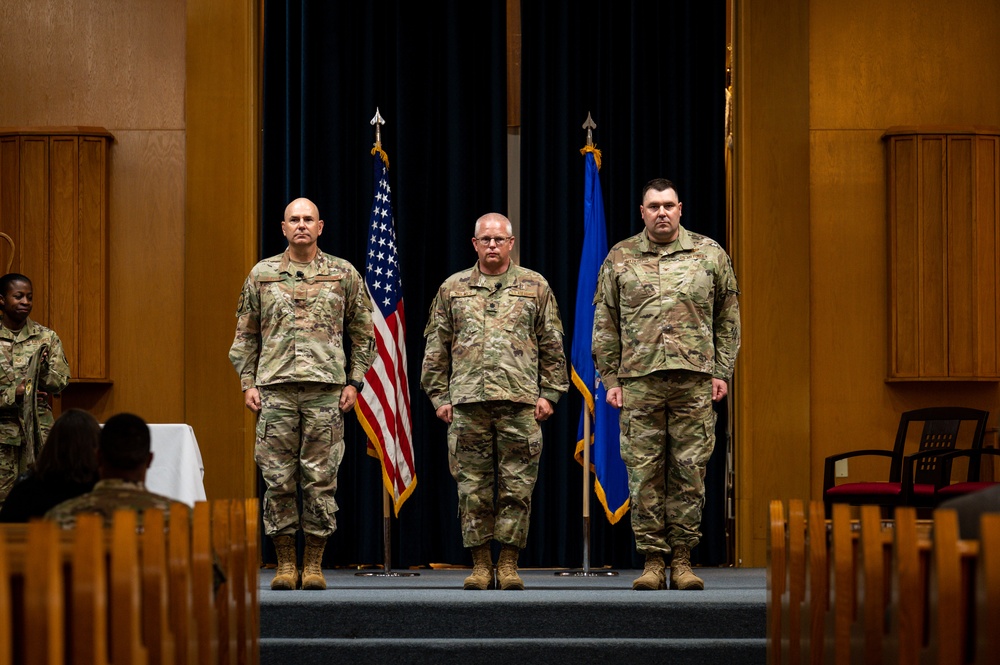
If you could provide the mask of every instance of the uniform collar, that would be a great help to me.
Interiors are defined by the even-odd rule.
[[[26,339],[36,334],[38,326],[29,316],[26,320],[24,325],[20,330],[14,331],[0,325],[0,338],[15,341]]]
[[[144,482],[132,482],[121,479],[114,478],[99,480],[94,487],[94,491],[103,489],[108,490],[124,489],[129,490],[146,492],[146,488]]]
[[[312,274],[308,276],[318,274],[324,275],[329,273],[329,263],[322,251],[318,250],[313,260],[308,265],[308,271]],[[293,261],[290,257],[290,251],[286,248],[281,257],[278,270],[283,273],[292,274],[298,269],[293,270],[291,266]]]
[[[499,279],[509,280],[508,286],[513,287],[517,287],[519,280],[519,270],[513,260],[509,264],[508,270],[500,275],[488,275],[484,274],[480,271],[478,262],[473,266],[469,281],[469,286],[486,288],[490,288],[492,283]]]
[[[681,224],[677,238],[673,241],[665,245],[658,244],[653,242],[648,238],[646,230],[641,231],[639,235],[639,248],[642,253],[665,254],[671,254],[680,251],[693,250],[694,244],[689,233]]]

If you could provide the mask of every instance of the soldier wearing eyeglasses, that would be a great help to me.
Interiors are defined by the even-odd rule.
[[[620,450],[628,472],[633,527],[637,550],[646,556],[644,572],[633,584],[633,589],[650,590],[666,588],[665,556],[673,554],[670,569],[671,589],[704,589],[704,582],[691,571],[690,552],[698,543],[705,493],[704,474],[715,443],[716,416],[712,404],[726,396],[740,344],[739,291],[729,257],[715,241],[681,227],[682,204],[672,182],[655,178],[643,188],[640,210],[644,231],[613,246],[601,268],[596,292],[592,348],[595,365],[606,388],[608,402],[620,410]]]
[[[463,544],[472,551],[473,573],[464,580],[464,589],[486,589],[493,584],[492,539],[502,544],[496,571],[501,589],[523,589],[523,582],[517,573],[517,558],[527,539],[532,491],[536,482],[543,438],[538,424],[552,416],[554,404],[569,388],[563,342],[563,331],[556,301],[545,279],[536,272],[514,265],[509,256],[514,243],[510,221],[499,213],[490,213],[477,220],[472,242],[479,259],[474,267],[452,275],[441,285],[432,304],[424,333],[426,340],[421,382],[440,419],[449,424],[448,443],[450,470],[457,483]],[[499,477],[494,476],[495,455]]]

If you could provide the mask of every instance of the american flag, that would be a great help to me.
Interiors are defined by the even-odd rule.
[[[368,436],[368,453],[381,461],[384,487],[392,498],[396,515],[416,486],[405,342],[405,321],[398,255],[387,172],[387,160],[379,148],[373,152],[375,194],[371,213],[365,279],[367,289],[374,306],[373,320],[378,354],[366,375],[364,385],[355,407],[359,420]]]

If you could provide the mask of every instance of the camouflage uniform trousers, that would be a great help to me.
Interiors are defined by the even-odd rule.
[[[448,431],[449,468],[458,485],[459,511],[464,547],[471,548],[493,540],[523,549],[526,543],[530,517],[531,495],[537,479],[542,443],[540,426],[534,418],[534,406],[508,401],[488,401],[453,406],[453,420]]]
[[[2,505],[19,476],[27,471],[26,457],[23,445],[14,445],[0,444],[0,505]],[[17,412],[11,409],[6,409],[0,415],[0,429],[7,437],[11,431],[16,432],[23,443],[24,438]],[[42,442],[44,442],[53,423],[53,418],[50,410],[46,408],[38,408],[39,428]]]
[[[292,535],[301,527],[305,533],[325,537],[335,532],[337,504],[334,497],[337,486],[337,473],[345,452],[343,413],[338,409],[342,386],[307,382],[294,382],[260,387],[262,408],[256,430],[255,460],[262,473],[267,488],[264,497],[263,520],[266,536]],[[302,488],[302,513],[300,518],[296,495],[297,484]]]
[[[716,415],[711,400],[711,376],[703,373],[671,370],[658,372],[642,377],[622,380],[623,406],[620,416],[621,432],[619,448],[628,472],[633,527],[638,552],[669,554],[674,545],[697,546],[701,536],[700,527],[704,503],[706,466],[714,448]]]

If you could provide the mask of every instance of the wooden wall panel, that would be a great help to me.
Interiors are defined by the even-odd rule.
[[[47,270],[48,258],[48,229],[49,203],[47,138],[22,137],[21,176],[21,223],[17,231],[17,258],[12,270],[24,274],[33,280],[33,290],[38,297],[36,307],[40,305],[36,320],[44,325],[48,323],[47,308],[43,305],[48,289]]]
[[[20,205],[20,154],[19,139],[15,137],[5,137],[0,140],[0,186],[0,219],[13,219],[17,217]],[[13,247],[4,240],[0,239],[0,268],[5,272],[9,262],[12,268],[16,260],[17,228],[10,228],[5,231],[14,243]]]
[[[975,272],[977,279],[975,287],[978,312],[993,312],[992,316],[983,314],[974,323],[979,341],[977,369],[981,375],[1000,375],[1000,360],[997,347],[998,321],[1000,317],[1000,273],[996,259],[1000,254],[1000,234],[994,221],[997,214],[997,199],[1000,195],[995,186],[1000,148],[1000,140],[992,137],[980,137],[977,141],[977,170],[980,180],[976,183],[975,230],[974,260],[977,266]]]
[[[81,141],[80,150],[82,199],[80,203],[79,231],[81,236],[78,278],[81,292],[96,296],[79,309],[77,334],[81,341],[78,365],[81,374],[87,376],[100,376],[108,366],[109,354],[109,281],[103,268],[108,265],[108,198],[109,186],[107,174],[94,166],[104,162],[109,147],[106,141],[85,137]]]
[[[96,213],[103,201],[88,198],[79,203],[77,233],[108,225],[109,245],[80,247],[82,271],[76,277],[84,290],[106,288],[109,293],[109,310],[103,312],[87,303],[77,303],[78,331],[85,334],[101,330],[93,321],[110,316],[110,336],[96,345],[109,360],[113,386],[72,386],[63,396],[61,407],[89,407],[101,421],[118,411],[132,411],[152,422],[183,422],[183,297],[185,0],[28,0],[0,4],[0,109],[0,117],[7,126],[105,126],[117,138],[110,148],[111,181],[93,189],[95,197],[109,197],[110,219],[104,220]],[[103,256],[109,261],[111,285],[102,287],[85,266],[98,264]],[[48,285],[35,283],[36,308],[53,307],[67,317],[66,303],[47,303]],[[44,238],[30,237],[18,242],[18,253],[34,256],[49,245]],[[78,150],[79,163],[98,158],[103,147],[83,141]],[[106,358],[82,356],[75,360],[82,369],[104,366]],[[0,206],[9,204],[0,194]]]
[[[882,447],[883,440],[890,446],[897,422],[882,417],[882,409],[890,408],[884,382],[887,364],[888,298],[887,241],[885,210],[884,148],[879,131],[813,132],[811,142],[811,328],[812,332],[811,395],[812,435],[812,497],[821,497],[823,459],[842,450]],[[853,459],[849,461],[852,474],[864,471],[888,474],[888,465]],[[900,278],[910,284],[915,273],[912,265]]]
[[[913,282],[919,279],[943,282],[939,268],[921,276],[912,257],[947,239],[940,230],[936,237],[916,233],[931,220],[942,219],[948,201],[895,213],[916,231],[911,235],[893,234],[898,243],[887,247],[886,161],[879,137],[889,126],[931,124],[1000,125],[1000,69],[987,64],[1000,58],[1000,5],[989,0],[942,4],[933,0],[915,0],[904,7],[886,0],[809,0],[809,19],[812,267],[811,484],[811,498],[821,498],[823,461],[826,455],[856,448],[890,446],[901,411],[939,404],[957,404],[992,410],[994,427],[1000,403],[996,382],[886,383],[888,328],[884,328],[889,252],[896,252],[894,279]],[[931,312],[944,306],[944,293],[934,302],[918,302],[912,291],[896,302],[897,326],[940,325]],[[915,372],[919,363],[948,361],[941,347],[932,355],[914,345],[898,349],[893,361],[898,373]],[[943,168],[934,173],[911,172],[896,181],[898,187],[942,186]],[[863,479],[865,473],[881,471],[850,460],[851,480]],[[889,205],[914,198],[917,192],[898,190],[888,197]],[[982,242],[1000,243],[977,230],[976,247],[985,252]],[[995,269],[979,270],[979,280],[996,282]],[[998,320],[977,324],[997,331]],[[997,297],[995,285],[991,294],[979,290],[979,298]],[[914,151],[916,146],[897,144],[897,150]],[[750,140],[767,141],[770,137],[759,133]]]
[[[101,126],[117,136],[117,129],[183,129],[185,0],[20,0],[0,3],[0,91],[0,117],[4,126]]]
[[[808,0],[763,3],[741,0],[736,4],[735,67],[735,222],[732,230],[733,258],[741,288],[743,344],[733,386],[736,473],[737,559],[744,565],[766,565],[767,505],[771,499],[807,496],[809,492],[810,398],[809,198],[808,71]]]
[[[946,375],[948,366],[947,331],[947,299],[945,289],[947,282],[947,270],[942,249],[946,247],[946,177],[944,139],[930,137],[918,140],[918,155],[919,191],[916,199],[910,205],[920,202],[916,214],[918,226],[919,280],[919,314],[917,324],[920,329],[920,368],[923,375]]]
[[[110,283],[111,351],[111,371],[115,382],[110,412],[132,410],[154,423],[184,422],[184,272],[183,268],[184,226],[184,137],[180,132],[118,131],[112,158]]]
[[[815,129],[884,129],[897,125],[932,124],[998,124],[996,98],[1000,83],[1000,41],[996,37],[1000,19],[1000,4],[993,0],[962,0],[958,2],[915,0],[903,3],[886,0],[810,0],[811,127]]]
[[[49,231],[52,241],[48,246],[48,267],[49,287],[47,291],[39,294],[39,304],[47,313],[47,326],[57,331],[63,331],[61,338],[70,366],[71,376],[79,376],[79,348],[77,332],[77,295],[76,250],[78,239],[77,229],[79,204],[78,175],[79,156],[78,151],[79,139],[75,137],[54,137],[49,139],[50,181],[50,212]]]
[[[890,334],[901,342],[896,346],[894,358],[890,358],[892,374],[903,376],[916,376],[918,372],[918,327],[917,323],[919,308],[917,284],[919,277],[918,247],[919,239],[916,207],[910,203],[915,199],[917,188],[916,138],[908,138],[893,142],[892,147],[898,175],[890,184],[889,201],[896,224],[890,230],[890,265],[893,272],[890,276],[890,303],[889,312],[891,319]]]
[[[198,434],[206,469],[205,482],[209,498],[254,496],[256,467],[252,457],[255,418],[244,406],[238,378],[227,357],[235,332],[235,308],[243,281],[258,257],[259,190],[260,71],[260,9],[257,3],[244,0],[188,0],[187,79],[187,176],[185,275],[185,328],[186,418]],[[219,222],[226,224],[221,234]]]
[[[947,300],[948,375],[974,377],[977,351],[974,302],[976,298],[974,276],[971,270],[955,269],[956,266],[974,266],[976,234],[974,214],[975,194],[973,183],[973,164],[974,136],[954,136],[947,139],[948,218],[946,252],[941,252],[947,257]]]

